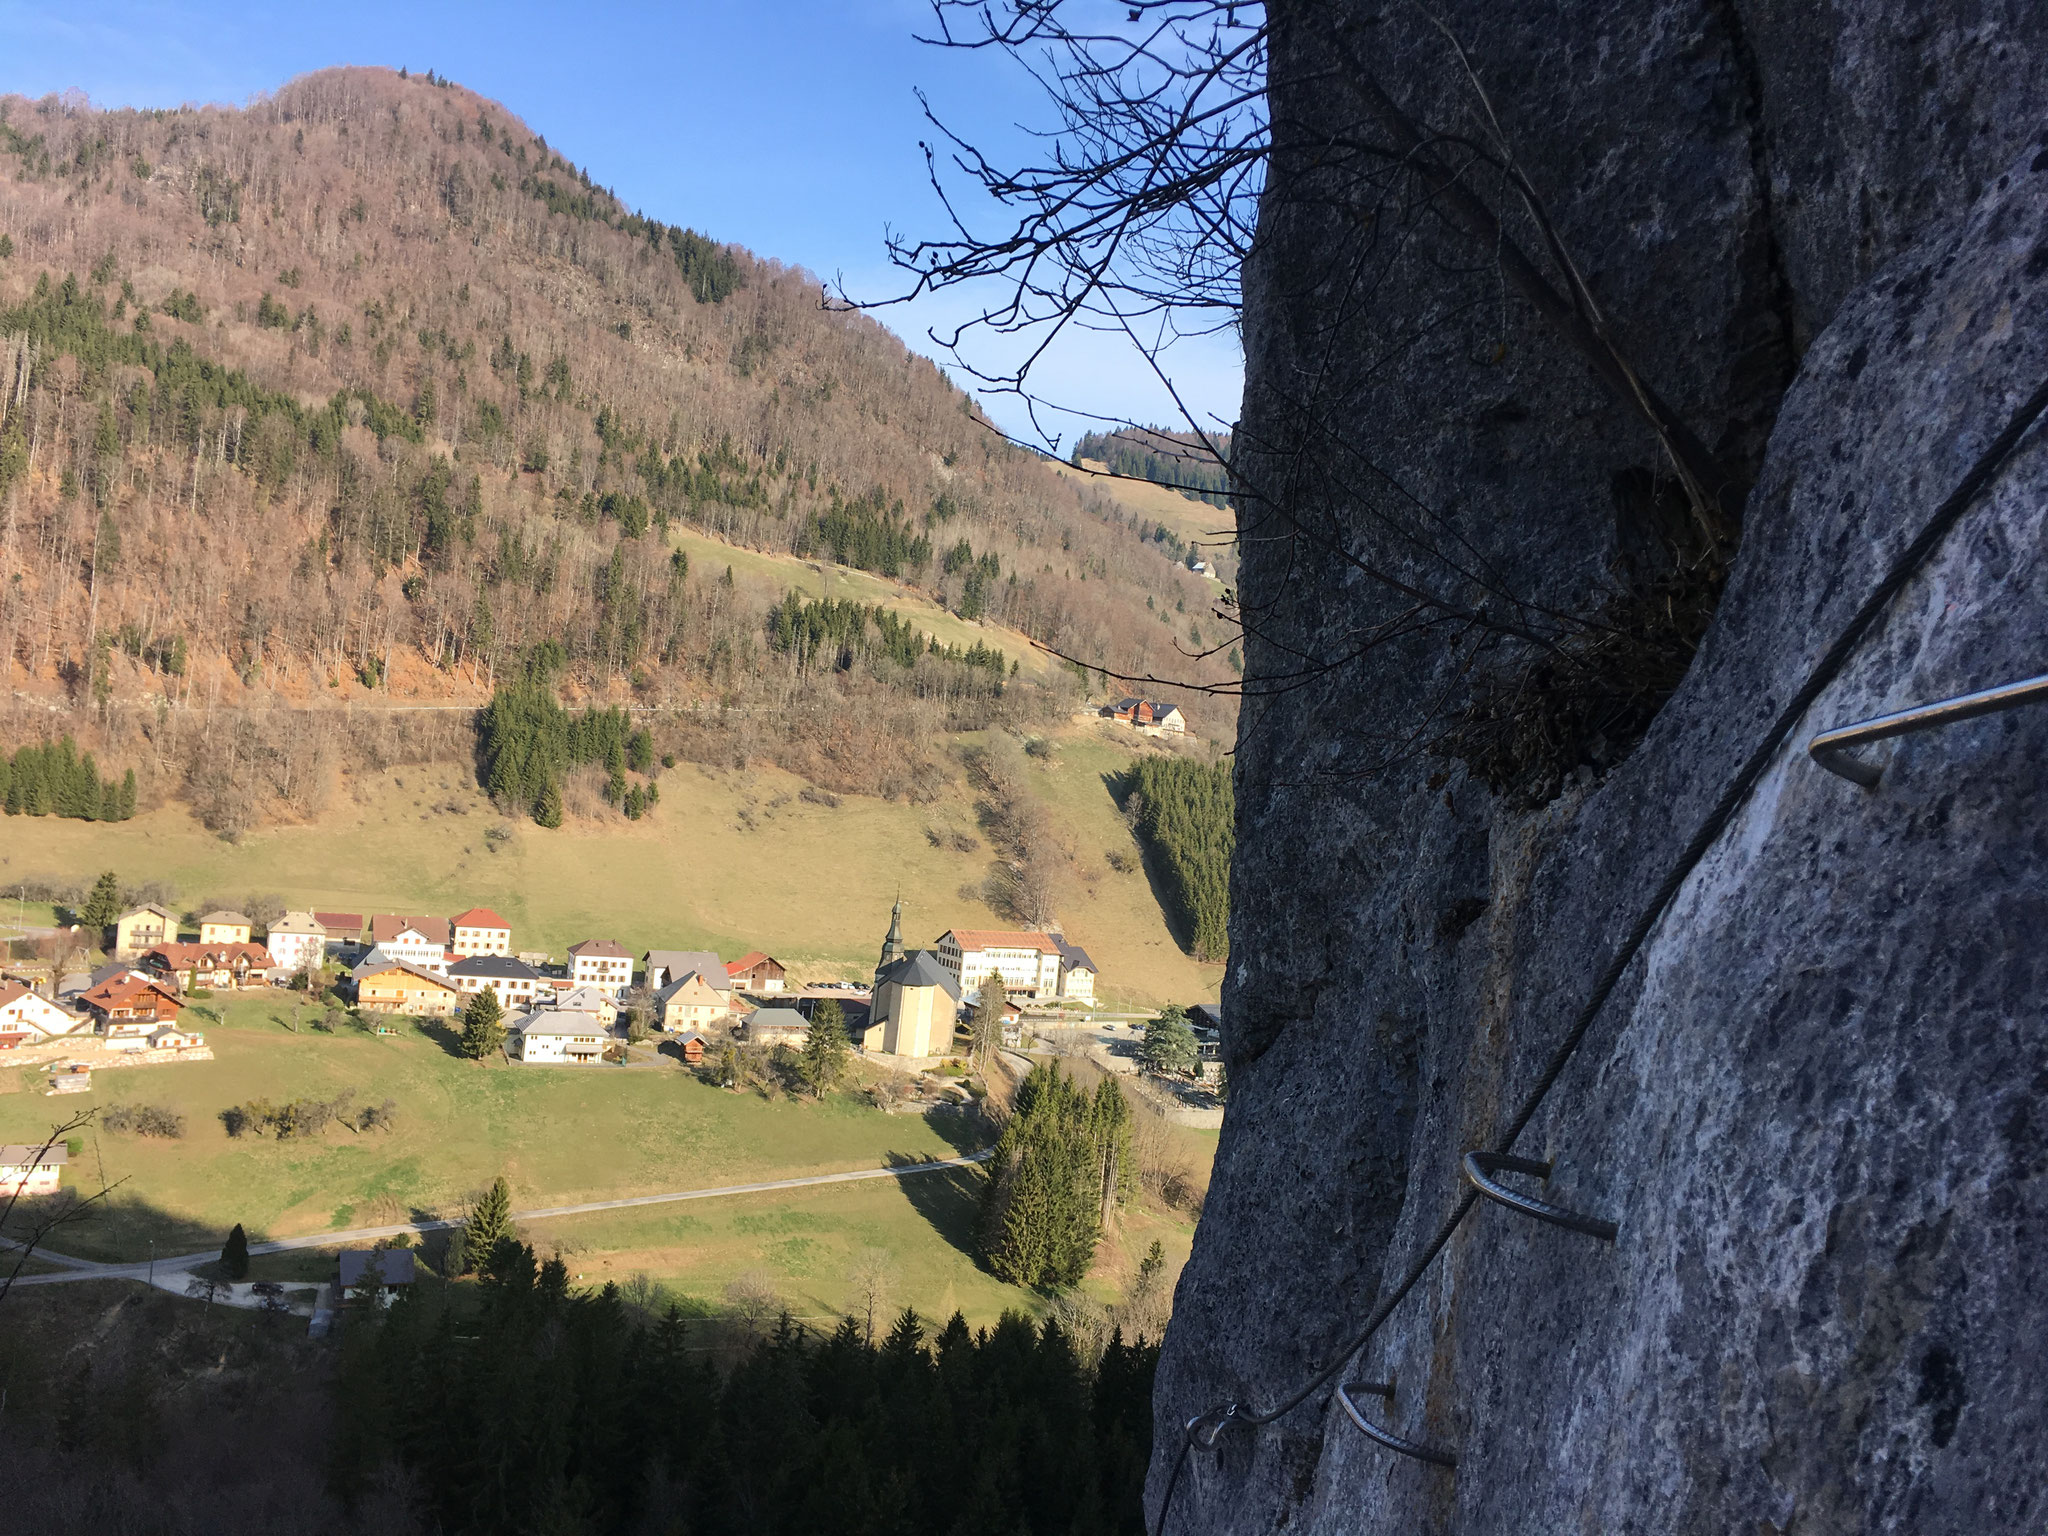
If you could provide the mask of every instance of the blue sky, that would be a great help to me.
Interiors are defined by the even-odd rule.
[[[979,142],[1016,143],[1016,123],[1043,124],[1046,110],[1018,69],[994,55],[938,50],[915,42],[930,15],[922,0],[687,0],[664,5],[392,4],[385,0],[271,7],[200,0],[72,0],[57,4],[0,0],[0,94],[83,89],[97,105],[172,106],[187,102],[241,103],[302,73],[339,62],[430,68],[503,103],[632,206],[844,282],[857,296],[886,297],[901,283],[882,250],[886,227],[919,234],[942,231],[917,141],[930,137],[913,92],[922,87],[942,116]],[[1178,425],[1171,400],[1122,338],[1073,336],[1033,375],[1039,392],[1084,410]],[[1206,425],[1235,418],[1240,367],[1233,342],[1215,340],[1177,347],[1170,356],[1173,379]],[[936,355],[924,332],[970,313],[968,296],[881,311],[879,318],[919,350]],[[1030,430],[1015,402],[986,401],[999,423],[1022,435]]]

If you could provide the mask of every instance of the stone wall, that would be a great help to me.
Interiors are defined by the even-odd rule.
[[[1460,1197],[1459,1156],[1497,1139],[1628,926],[1730,777],[1889,564],[2048,371],[2048,11],[2019,6],[1801,8],[1753,3],[1548,6],[1470,0],[1446,7],[1520,164],[1631,360],[1749,490],[1725,592],[1685,680],[1638,742],[1591,743],[1558,791],[1532,807],[1479,784],[1444,743],[1473,683],[1557,614],[1583,621],[1640,578],[1641,496],[1668,469],[1654,437],[1428,200],[1400,209],[1356,190],[1376,172],[1348,158],[1367,75],[1445,144],[1483,139],[1470,84],[1420,7],[1273,6],[1275,159],[1246,293],[1242,592],[1248,681],[1298,672],[1304,653],[1342,664],[1242,712],[1228,1019],[1232,1093],[1213,1184],[1158,1376],[1154,1516],[1191,1415],[1235,1400],[1262,1407],[1325,1364]],[[1548,1195],[1619,1221],[1612,1246],[1482,1205],[1347,1375],[1396,1382],[1388,1427],[1457,1453],[1455,1472],[1390,1455],[1357,1434],[1323,1393],[1271,1428],[1232,1428],[1186,1461],[1171,1531],[1967,1531],[2039,1529],[2048,1515],[2048,1410],[2026,1364],[2048,1333],[2048,1028],[2048,819],[2048,709],[1995,717],[1898,743],[1874,793],[1814,768],[1802,742],[1827,725],[2040,672],[2048,586],[2048,432],[2039,430],[1898,599],[1685,887],[1520,1145],[1556,1164]]]

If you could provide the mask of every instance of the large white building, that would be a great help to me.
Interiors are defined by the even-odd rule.
[[[935,948],[938,959],[954,977],[962,995],[975,993],[990,974],[1000,975],[1006,994],[1050,998],[1059,994],[1062,956],[1058,945],[1045,933],[990,930],[952,930],[941,936]]]
[[[528,1063],[596,1064],[602,1061],[604,1051],[612,1037],[612,1030],[595,1013],[553,1007],[537,1009],[520,1016],[508,1026],[506,1046],[510,1058]]]
[[[325,961],[328,930],[310,911],[289,911],[268,927],[265,944],[276,970],[287,976],[317,967]]]
[[[0,981],[0,1049],[9,1049],[71,1034],[84,1023],[84,1019],[41,996],[18,981]]]
[[[448,947],[449,927],[446,919],[389,915],[372,916],[370,936],[372,947],[388,958],[445,975],[449,961]]]
[[[631,985],[633,964],[631,954],[613,940],[588,939],[570,947],[568,953],[570,962],[569,979],[574,986],[595,986],[611,997]]]
[[[485,955],[510,956],[511,926],[491,909],[473,908],[450,919],[452,931],[451,949],[453,954],[472,958]]]
[[[535,1004],[546,984],[534,968],[517,959],[500,955],[468,956],[449,965],[446,975],[467,996],[488,989],[494,993],[502,1009],[509,1013]]]

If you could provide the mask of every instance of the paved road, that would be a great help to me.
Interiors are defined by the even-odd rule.
[[[969,1166],[985,1161],[991,1153],[984,1151],[961,1157],[887,1168],[859,1170],[515,1211],[513,1221],[538,1220],[712,1198],[908,1176]],[[153,1267],[156,1288],[184,1293],[186,1271],[218,1257],[218,1251],[211,1250],[136,1263],[101,1263],[39,1250],[36,1257],[66,1267],[64,1272],[20,1276],[14,1283],[23,1286],[86,1280],[129,1279],[150,1281]],[[345,1246],[354,1243],[461,1226],[460,1218],[352,1228],[250,1243],[251,1256],[300,1249]],[[1,1240],[8,1248],[19,1245]]]

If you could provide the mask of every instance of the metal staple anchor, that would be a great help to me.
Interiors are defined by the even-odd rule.
[[[1355,1382],[1341,1385],[1335,1395],[1347,1415],[1357,1428],[1369,1438],[1381,1445],[1400,1454],[1447,1468],[1456,1468],[1456,1456],[1407,1439],[1372,1422],[1365,1417],[1352,1397],[1352,1393],[1369,1393],[1391,1401],[1394,1395],[1394,1385],[1382,1382]]]
[[[1233,1402],[1228,1407],[1192,1417],[1186,1424],[1185,1432],[1188,1442],[1206,1449],[1213,1449],[1221,1432],[1238,1414],[1239,1405]]]
[[[1884,770],[1853,755],[1849,749],[1856,746],[1953,723],[2029,703],[2048,701],[2048,673],[1983,691],[1929,703],[1833,729],[1812,738],[1807,750],[1820,767],[1867,788],[1876,788]]]
[[[1534,1218],[1588,1234],[1604,1241],[1614,1242],[1618,1232],[1617,1224],[1603,1218],[1583,1214],[1522,1194],[1495,1182],[1491,1175],[1501,1172],[1521,1173],[1547,1179],[1553,1169],[1550,1162],[1476,1151],[1467,1153],[1462,1163],[1466,1179],[1479,1193],[1502,1205]]]

